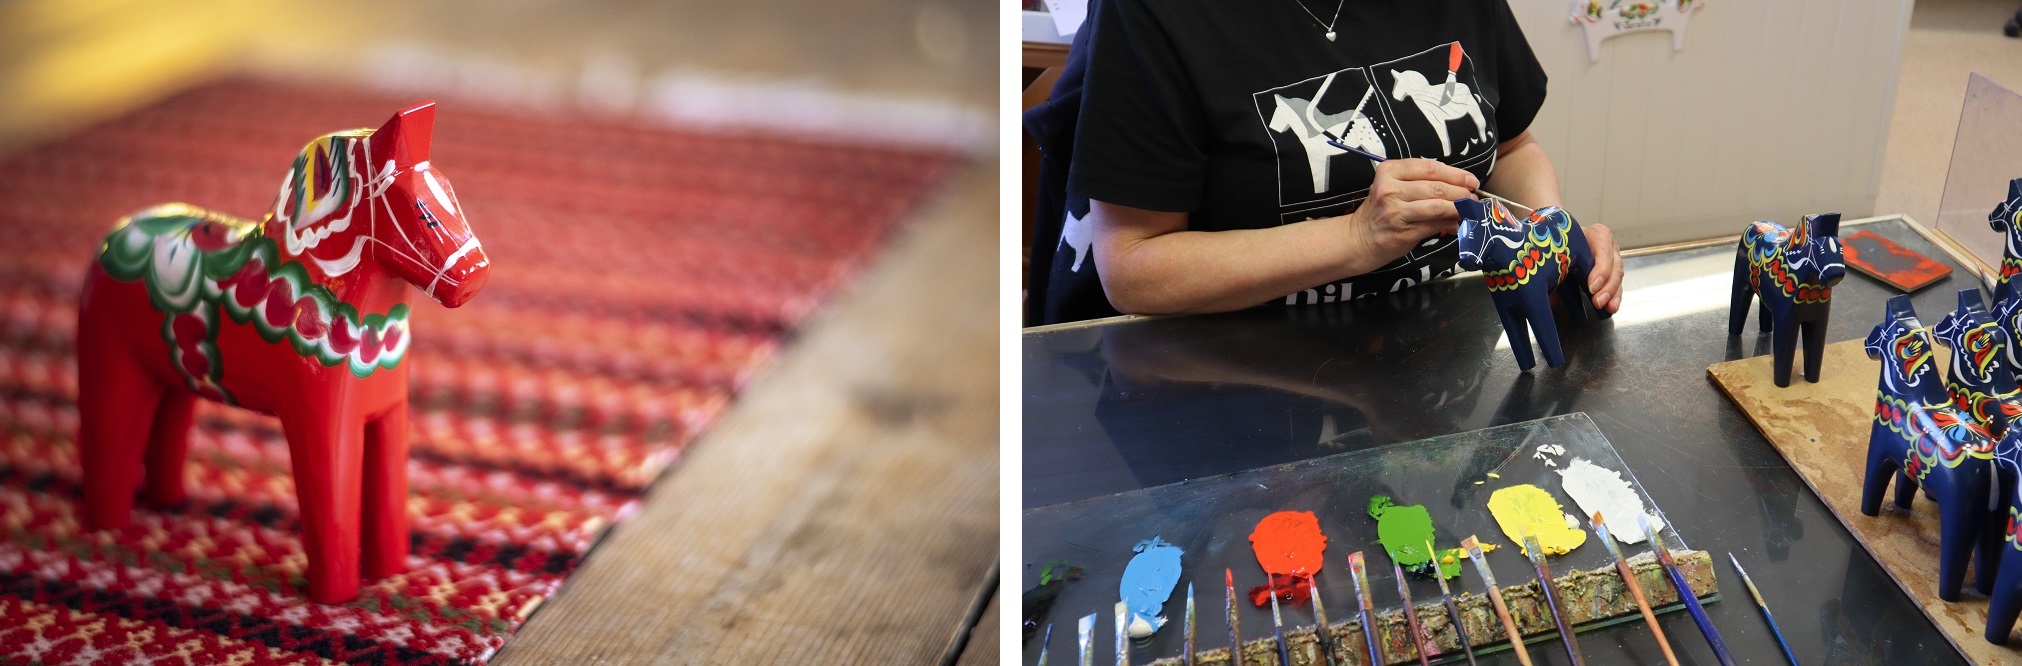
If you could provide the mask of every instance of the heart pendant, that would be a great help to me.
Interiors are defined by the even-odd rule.
[[[1335,41],[1336,35],[1335,31],[1330,31],[1325,34],[1326,39],[1331,42]]]

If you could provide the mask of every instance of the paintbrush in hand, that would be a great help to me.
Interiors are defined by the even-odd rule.
[[[1331,629],[1325,613],[1323,604],[1315,580],[1317,576],[1307,578],[1310,598],[1313,604],[1317,623],[1316,636],[1323,655],[1324,661],[1327,666],[1338,666]]]
[[[1045,628],[1042,639],[1041,647],[1036,666],[1045,666],[1048,658],[1048,644],[1050,641],[1050,635],[1052,624],[1048,623]]]
[[[1470,640],[1465,630],[1463,617],[1453,599],[1451,591],[1442,571],[1438,567],[1437,552],[1429,540],[1426,544],[1427,551],[1434,554],[1434,560],[1432,564],[1442,595],[1442,602],[1449,614],[1449,618],[1456,634],[1457,641],[1461,647],[1469,665],[1476,666],[1476,661],[1471,647]]]
[[[1346,144],[1334,139],[1330,138],[1326,140],[1329,145],[1379,163],[1388,159]],[[1471,193],[1485,198],[1497,200],[1508,206],[1522,209],[1535,214],[1536,209],[1508,198],[1479,189],[1473,189]]]
[[[1748,590],[1761,611],[1766,621],[1784,654],[1793,666],[1797,666],[1798,662],[1778,626],[1758,589],[1749,576],[1739,563],[1737,558],[1730,552],[1730,559]]]
[[[1367,578],[1363,552],[1357,551],[1349,555],[1349,563],[1358,601],[1358,615],[1371,664],[1385,664],[1376,633],[1380,630],[1375,620],[1372,595]]]
[[[1094,642],[1094,631],[1097,617],[1097,613],[1092,613],[1078,620],[1078,629],[1079,661],[1080,666],[1093,666]]]
[[[1243,666],[1244,662],[1243,653],[1243,641],[1241,636],[1236,593],[1233,585],[1232,570],[1225,568],[1225,588],[1227,596],[1227,619],[1230,635],[1230,646],[1231,666]]]
[[[1408,582],[1401,566],[1393,559],[1393,568],[1399,595],[1403,602],[1411,644],[1421,666],[1430,666],[1425,645],[1425,634],[1415,614],[1415,607],[1408,588]],[[1437,562],[1431,562],[1436,576],[1438,572]]]
[[[1564,610],[1553,584],[1550,571],[1544,559],[1545,555],[1536,537],[1527,534],[1524,538],[1524,548],[1534,567],[1540,587],[1555,625],[1561,636],[1563,645],[1572,663],[1576,666],[1584,666],[1584,660],[1575,637],[1574,628],[1567,622]]]
[[[1186,612],[1184,630],[1184,666],[1194,666],[1195,662],[1196,642],[1195,636],[1196,620],[1194,589],[1193,583],[1189,581],[1188,585],[1186,603]]]
[[[1479,544],[1473,535],[1462,541],[1461,545],[1469,553],[1469,557],[1483,582],[1496,613],[1504,628],[1513,650],[1522,666],[1533,666],[1523,641],[1521,633],[1515,623],[1501,594]]]
[[[1279,664],[1290,665],[1288,647],[1283,630],[1283,624],[1278,601],[1278,591],[1275,587],[1275,582],[1271,577],[1270,571],[1266,570],[1267,584],[1269,595]]]
[[[1678,666],[1678,661],[1642,590],[1638,580],[1624,555],[1606,527],[1601,513],[1595,511],[1591,516],[1592,525],[1599,539],[1614,558],[1619,572],[1627,589],[1635,600],[1665,659],[1668,666]]]
[[[1664,569],[1695,622],[1713,650],[1719,662],[1724,666],[1733,666],[1733,662],[1724,643],[1687,580],[1664,544],[1658,531],[1651,529],[1647,517],[1638,515],[1639,525],[1647,534],[1660,565]]]

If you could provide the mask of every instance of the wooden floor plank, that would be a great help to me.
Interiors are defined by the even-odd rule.
[[[995,159],[967,168],[945,195],[926,207],[860,281],[814,320],[777,365],[755,381],[739,403],[650,494],[639,514],[616,528],[554,599],[525,626],[494,663],[921,663],[938,658],[998,551],[998,431]]]

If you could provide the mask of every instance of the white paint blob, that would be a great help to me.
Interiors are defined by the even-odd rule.
[[[1614,526],[1610,531],[1614,538],[1624,544],[1639,544],[1647,538],[1640,528],[1634,527],[1638,515],[1646,516],[1653,530],[1663,530],[1665,525],[1662,518],[1648,511],[1635,489],[1616,471],[1600,467],[1584,459],[1575,459],[1569,467],[1559,471],[1563,490],[1571,497],[1586,515],[1601,514],[1606,524]]]

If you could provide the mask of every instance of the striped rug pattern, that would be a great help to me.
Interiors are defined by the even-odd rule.
[[[258,220],[300,146],[323,132],[378,125],[413,99],[354,90],[231,79],[190,90],[146,109],[0,162],[0,663],[483,663],[554,592],[605,530],[634,511],[648,486],[731,404],[750,375],[781,350],[799,324],[866,261],[900,220],[951,171],[951,155],[746,135],[723,135],[441,103],[431,161],[449,174],[495,266],[485,291],[456,311],[416,296],[412,350],[410,497],[413,551],[406,574],[369,583],[349,605],[327,606],[307,601],[287,449],[275,419],[214,404],[200,406],[186,470],[191,497],[182,506],[141,506],[123,531],[85,532],[78,517],[75,308],[87,263],[114,219],[148,205],[179,200]]]

